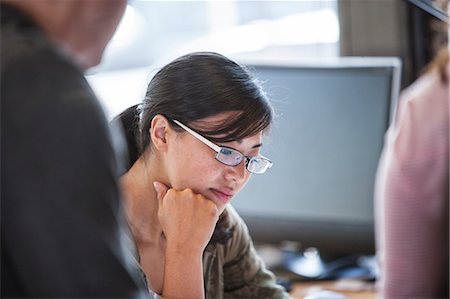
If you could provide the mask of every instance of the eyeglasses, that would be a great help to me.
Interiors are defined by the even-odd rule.
[[[217,153],[215,157],[218,161],[226,165],[233,166],[238,166],[245,158],[245,165],[247,170],[252,173],[257,174],[261,174],[266,172],[273,164],[270,160],[262,156],[256,156],[252,157],[246,156],[237,150],[232,148],[219,146],[215,144],[198,133],[176,120],[172,121],[185,130],[200,141],[211,148]]]

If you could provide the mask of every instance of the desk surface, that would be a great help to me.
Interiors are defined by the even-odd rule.
[[[324,290],[336,292],[341,294],[350,299],[352,298],[365,299],[376,299],[376,293],[374,289],[374,284],[372,283],[354,280],[342,280],[340,281],[300,282],[295,282],[292,289],[290,293],[294,299],[302,299],[309,294],[311,294],[320,290]]]

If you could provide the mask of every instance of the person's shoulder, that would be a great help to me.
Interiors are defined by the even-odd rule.
[[[38,47],[29,51],[29,48],[14,47],[7,50],[8,54],[2,55],[2,68],[1,72],[2,81],[9,80],[16,84],[6,86],[13,89],[16,86],[20,86],[26,90],[31,90],[31,88],[36,87],[38,92],[48,90],[54,91],[78,84],[84,87],[88,86],[82,70],[78,67],[70,57],[57,48],[48,45]]]
[[[448,83],[446,84],[442,81],[438,73],[434,72],[427,72],[418,79],[401,93],[398,107],[394,121],[389,129],[385,155],[391,161],[389,167],[395,167],[392,165],[401,165],[410,169],[418,169],[427,165],[436,165],[435,161],[439,159],[448,159],[448,142],[449,138],[448,131],[449,121],[448,112],[450,99],[448,95],[449,91]],[[402,175],[409,174],[414,174],[418,178],[418,173],[413,171],[402,172]]]
[[[75,63],[71,56],[53,42],[48,39],[41,30],[28,19],[17,11],[8,7],[2,6],[2,17],[7,20],[2,20],[0,49],[2,54],[2,62],[1,75],[2,85],[7,86],[7,90],[12,90],[17,87],[34,92],[49,90],[55,91],[59,88],[65,88],[64,82],[77,83],[85,85],[83,72]],[[31,90],[34,86],[39,87],[37,90]],[[11,83],[15,84],[6,84],[6,82]]]
[[[426,102],[428,106],[432,102],[438,104],[441,102],[448,102],[449,100],[448,96],[449,86],[449,82],[443,82],[441,78],[438,73],[434,71],[431,71],[426,73],[421,76],[414,82],[404,90],[402,91],[401,96],[403,101]]]
[[[399,103],[399,121],[407,121],[419,125],[419,130],[426,134],[429,129],[434,130],[444,126],[448,126],[448,111],[450,99],[448,95],[449,93],[449,83],[443,81],[437,72],[427,72],[420,77],[412,84],[401,92]]]
[[[10,68],[14,68],[16,64],[20,64],[29,59],[35,58],[40,55],[41,52],[52,48],[52,44],[46,37],[36,24],[27,16],[18,10],[7,5],[1,4],[1,11],[2,15],[0,31],[1,33],[1,42],[0,44],[2,56],[2,72]]]
[[[1,86],[2,122],[8,124],[4,132],[23,131],[33,129],[34,135],[40,138],[44,136],[52,136],[49,142],[55,143],[59,140],[66,140],[63,144],[66,149],[73,146],[79,149],[93,150],[93,146],[82,147],[82,143],[100,145],[102,150],[110,148],[109,134],[105,115],[94,93],[88,83],[82,71],[71,58],[43,36],[38,29],[30,25],[21,30],[13,23],[10,28],[1,28],[2,38],[1,49],[2,53]]]
[[[94,93],[88,83],[82,71],[74,62],[69,55],[45,40],[24,37],[20,40],[16,40],[12,37],[1,42],[14,41],[8,46],[2,45],[2,54],[1,85],[5,87],[2,90],[2,105],[9,110],[20,111],[25,114],[29,112],[35,113],[36,109],[45,112],[58,111],[59,114],[70,113],[74,115],[79,112],[85,114],[90,112],[99,115],[101,109]]]

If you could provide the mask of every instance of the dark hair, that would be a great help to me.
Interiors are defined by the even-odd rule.
[[[171,62],[159,70],[148,85],[147,92],[142,104],[128,108],[118,116],[124,127],[130,152],[130,161],[132,165],[151,143],[149,131],[153,117],[159,114],[163,115],[170,120],[176,119],[187,125],[194,121],[225,112],[234,111],[231,117],[216,125],[208,131],[196,130],[201,134],[216,142],[227,142],[245,138],[267,129],[271,124],[273,117],[273,110],[265,94],[257,81],[244,67],[220,54],[209,52],[196,52],[181,57]],[[170,123],[174,128],[181,130],[177,125]],[[218,138],[213,137],[218,135],[224,137]]]

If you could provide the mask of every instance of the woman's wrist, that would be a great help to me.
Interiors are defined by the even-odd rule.
[[[171,242],[167,240],[166,252],[166,256],[172,255],[177,256],[182,256],[185,258],[201,258],[204,250],[203,246],[199,246],[198,244],[188,244],[185,242]]]

